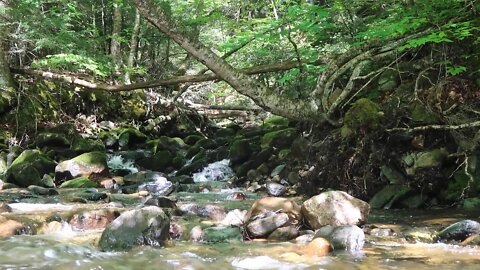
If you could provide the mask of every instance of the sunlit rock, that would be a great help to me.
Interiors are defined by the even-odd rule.
[[[370,209],[369,204],[350,195],[342,191],[328,191],[315,196],[304,202],[302,206],[302,212],[305,218],[306,222],[310,225],[312,229],[318,229],[324,226],[329,225],[337,226],[344,225],[353,225],[365,223],[368,217]]]

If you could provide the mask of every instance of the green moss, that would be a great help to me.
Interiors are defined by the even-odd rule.
[[[74,140],[72,144],[71,149],[77,152],[78,153],[82,153],[96,151],[105,151],[105,146],[102,141],[88,139],[80,137],[79,137]]]
[[[352,132],[356,132],[361,129],[375,129],[379,127],[383,115],[380,111],[380,108],[377,104],[370,100],[365,98],[361,98],[354,103],[352,105],[345,115],[344,120],[344,125],[348,128],[352,130]]]
[[[86,166],[93,166],[98,165],[105,166],[106,164],[106,156],[104,152],[100,152],[99,151],[95,152],[91,152],[82,154],[74,158],[73,159],[73,160]]]
[[[297,134],[296,135],[296,130],[293,128],[286,128],[288,129],[284,129],[276,131],[269,132],[264,135],[261,139],[261,148],[264,149],[270,147],[287,147],[291,145]]]
[[[70,180],[66,181],[59,186],[61,188],[95,188],[99,187],[98,183],[92,181],[87,177],[82,177],[84,176]]]
[[[128,128],[125,128],[120,130],[119,135],[119,139],[118,139],[120,147],[124,148],[130,146],[132,146],[136,144],[144,143],[147,141],[148,137],[137,129],[132,127]]]
[[[190,135],[184,138],[184,142],[189,145],[193,145],[198,141],[204,138],[202,137],[204,136],[197,135],[193,134],[195,135]]]
[[[237,164],[243,162],[249,158],[252,152],[251,150],[250,143],[248,139],[240,139],[242,140],[237,140],[233,142],[229,149],[229,155],[232,162]]]
[[[287,127],[289,124],[289,120],[286,118],[279,116],[273,115],[264,120],[263,126],[268,128],[281,126],[282,127]]]
[[[284,160],[291,154],[291,150],[289,149],[283,149],[279,152],[278,156],[280,160]]]

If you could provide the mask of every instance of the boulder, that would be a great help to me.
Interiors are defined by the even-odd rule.
[[[7,181],[15,184],[21,187],[27,187],[30,185],[40,185],[41,177],[45,174],[51,173],[55,170],[56,162],[51,159],[37,150],[25,150],[15,159],[5,173],[5,177]]]
[[[289,218],[289,222],[292,224],[298,224],[301,222],[302,218],[301,208],[294,200],[286,198],[266,197],[259,200],[255,201],[246,214],[245,221],[247,221],[256,216],[264,214],[268,212],[281,212],[287,214]]]
[[[29,190],[33,193],[37,195],[50,196],[56,195],[60,194],[54,189],[50,188],[39,187],[41,186],[30,185],[32,186],[28,186],[28,190]]]
[[[321,228],[316,232],[315,237],[319,237],[327,239],[332,245],[336,249],[340,250],[342,249],[352,251],[357,251],[362,249],[364,245],[365,241],[365,235],[362,229],[355,225],[333,226],[328,225]]]
[[[85,138],[79,136],[79,137],[75,138],[72,143],[71,148],[73,150],[79,154],[90,152],[99,151],[105,151],[105,146],[102,141],[89,139]]]
[[[280,149],[291,146],[293,141],[297,136],[297,131],[293,128],[286,128],[288,129],[279,130],[266,133],[261,139],[261,148],[264,149],[271,147],[279,148]]]
[[[104,229],[114,220],[120,215],[118,211],[109,209],[103,209],[101,210],[83,211],[79,213],[75,214],[70,218],[69,223],[73,229],[78,230],[85,230]]]
[[[451,225],[447,227],[441,231],[436,235],[436,241],[449,240],[462,241],[472,235],[476,234],[480,234],[480,223],[476,221],[470,220],[462,220]]]
[[[369,204],[350,195],[342,191],[328,191],[315,196],[304,202],[301,209],[306,221],[312,229],[318,229],[324,226],[329,225],[337,226],[344,225],[356,225],[365,223],[368,217],[370,209]]]
[[[35,141],[37,146],[41,148],[46,146],[55,147],[66,148],[70,147],[71,143],[71,138],[68,137],[68,135],[60,132],[56,132],[46,131],[38,134]]]
[[[289,241],[299,236],[299,231],[297,227],[298,226],[291,225],[290,226],[286,226],[275,229],[268,237],[268,240],[277,241]]]
[[[235,209],[233,210],[228,212],[226,216],[220,223],[221,225],[226,226],[235,226],[239,227],[243,225],[245,221],[246,212],[248,211],[244,210]]]
[[[138,161],[137,164],[142,167],[148,170],[159,171],[166,171],[169,166],[172,166],[174,157],[168,150],[162,150],[160,151],[159,151],[154,155],[150,157],[147,157]]]
[[[306,256],[317,257],[321,257],[325,256],[332,251],[332,247],[330,243],[326,239],[319,237],[312,240],[305,246],[300,248],[299,251],[300,254]]]
[[[229,152],[229,157],[231,161],[232,164],[240,164],[246,161],[251,156],[252,152],[250,141],[249,139],[242,139],[240,140],[235,140],[230,147]]]
[[[88,177],[92,179],[99,176],[105,176],[109,174],[105,153],[101,152],[89,152],[78,156],[72,159],[64,161],[58,164],[55,168],[55,180],[57,184],[67,180],[82,176]]]
[[[139,209],[130,210],[123,213],[109,225],[106,228],[102,234],[99,243],[100,248],[105,251],[112,250],[127,250],[137,245],[160,246],[169,238],[169,234],[170,220],[160,207],[153,206],[150,206]]]
[[[249,222],[246,228],[250,236],[254,238],[260,238],[265,237],[277,229],[285,225],[289,222],[289,216],[285,213],[268,212],[264,214],[264,216],[258,218],[253,220],[254,221]]]
[[[135,128],[124,128],[119,130],[118,142],[121,149],[127,149],[132,146],[139,144],[144,143],[147,141],[148,137],[137,129]]]

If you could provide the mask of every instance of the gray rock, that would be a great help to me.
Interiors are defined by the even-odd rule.
[[[271,195],[272,196],[279,197],[283,195],[284,195],[287,190],[287,189],[284,185],[274,182],[267,182],[266,184],[266,188],[267,194]]]
[[[269,212],[265,217],[256,219],[250,222],[246,227],[249,235],[255,238],[259,238],[267,236],[275,230],[285,225],[289,220],[289,216],[285,213],[281,213]]]
[[[156,206],[162,208],[177,208],[175,201],[167,197],[163,196],[154,196],[156,197],[151,197],[146,200],[144,204],[147,205]]]
[[[112,250],[126,250],[138,245],[161,246],[169,237],[169,233],[170,221],[167,215],[159,208],[155,206],[149,206],[141,209],[130,210],[123,213],[109,225],[107,227],[102,234],[99,243],[100,248],[105,251]]]
[[[339,226],[340,225],[350,225],[363,224],[367,219],[369,214],[370,208],[369,204],[350,195],[342,191],[328,191],[315,196],[304,202],[302,206],[302,213],[306,221],[313,229],[317,229],[327,225]]]
[[[449,226],[438,233],[435,240],[455,240],[460,241],[464,240],[470,236],[476,234],[480,234],[480,223],[472,220],[464,220],[455,223]]]
[[[227,213],[226,217],[220,222],[221,225],[228,226],[237,226],[239,227],[243,225],[245,221],[245,217],[247,212],[248,211],[244,210],[235,209]]]
[[[332,245],[335,249],[353,251],[357,251],[362,249],[364,245],[365,241],[365,235],[362,229],[357,226],[353,225],[346,225],[344,226],[336,226],[338,227],[330,226],[326,226],[319,229],[315,235],[315,238],[321,237],[327,239]]]
[[[30,185],[29,187],[28,185],[28,190],[29,190],[33,193],[37,195],[49,196],[58,195],[58,193],[55,189],[40,187],[41,186]]]
[[[278,228],[271,233],[268,237],[269,240],[278,241],[288,241],[294,239],[299,236],[299,231],[297,227],[298,226],[291,225],[290,226],[286,226]]]

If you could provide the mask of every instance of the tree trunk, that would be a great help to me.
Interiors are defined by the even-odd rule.
[[[137,51],[137,45],[139,36],[140,28],[140,13],[138,9],[136,9],[135,16],[134,26],[133,29],[130,44],[130,52],[127,61],[127,71],[125,74],[125,84],[131,84],[130,73],[130,69],[132,69],[134,65],[135,58]]]
[[[8,57],[8,29],[6,25],[6,20],[7,16],[3,13],[7,6],[7,1],[0,1],[0,65],[0,114],[5,112],[11,105],[13,101],[15,94],[15,85],[10,71]]]
[[[254,79],[241,72],[236,69],[197,40],[191,39],[176,25],[172,22],[160,7],[150,0],[132,0],[140,11],[143,16],[158,29],[173,40],[189,53],[195,58],[206,66],[238,92],[251,98],[259,106],[273,113],[294,119],[303,120],[324,120],[323,114],[319,114],[318,106],[311,100],[290,99],[268,88]]]
[[[110,52],[113,62],[115,66],[115,73],[119,75],[122,62],[121,51],[120,37],[122,24],[122,12],[121,10],[122,0],[115,0],[113,4],[113,15],[112,22],[113,20],[112,36],[110,48]]]

